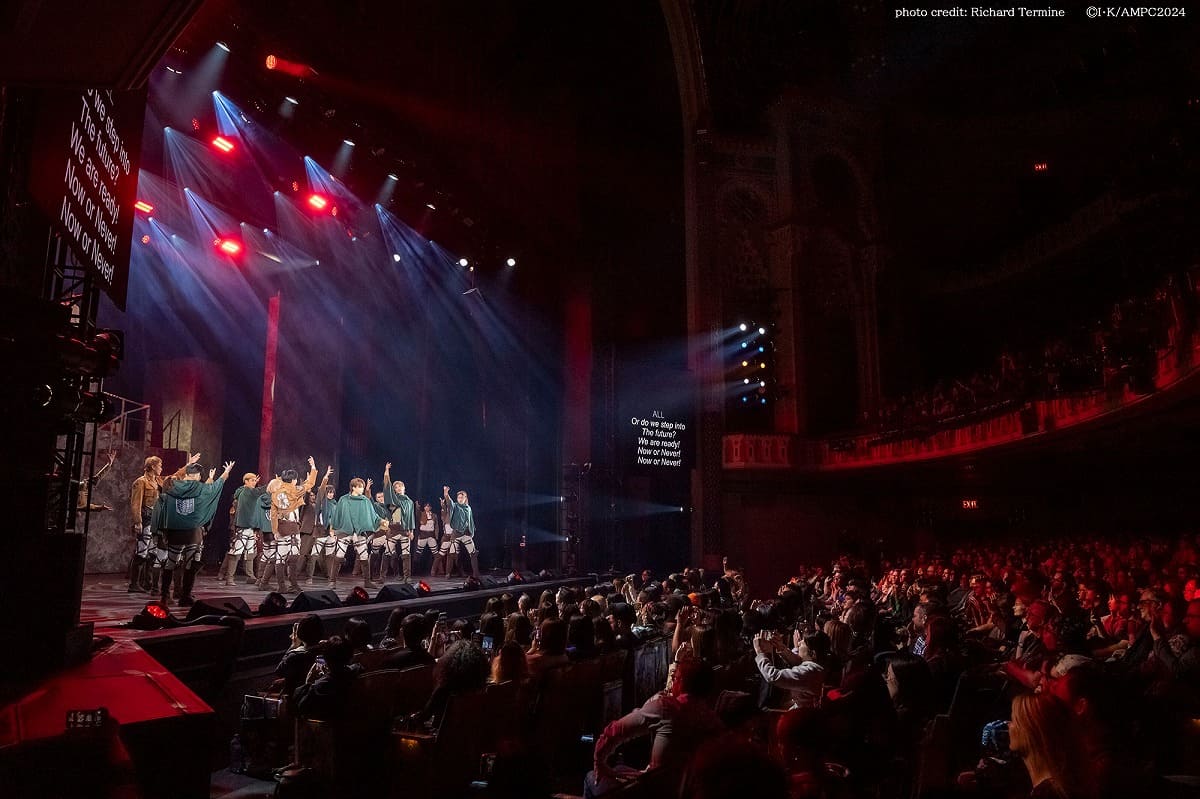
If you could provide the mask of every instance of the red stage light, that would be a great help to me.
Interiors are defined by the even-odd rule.
[[[214,240],[214,246],[221,252],[227,255],[236,256],[242,252],[243,248],[241,244],[236,240],[224,238],[219,238]]]
[[[212,141],[213,146],[225,153],[229,153],[235,149],[235,144],[230,140],[222,136],[217,136]]]
[[[329,200],[325,197],[319,194],[311,194],[308,198],[307,203],[314,209],[318,211],[323,211],[329,206]]]
[[[278,61],[277,57],[273,54],[269,54],[266,58],[265,63],[267,70],[275,70],[278,65]]]
[[[139,200],[136,201],[134,206],[136,210],[149,214],[153,212],[154,206],[145,201]]]
[[[161,603],[155,602],[147,604],[144,608],[144,613],[154,618],[161,620],[165,620],[169,615],[167,610]]]
[[[418,583],[418,587],[421,592],[431,593],[431,589],[428,583],[421,581]]]
[[[298,192],[299,188],[299,186],[298,181],[293,181],[291,185],[293,193],[294,192]]]
[[[141,243],[147,246],[150,242],[150,236],[148,235],[143,235],[141,238]]]

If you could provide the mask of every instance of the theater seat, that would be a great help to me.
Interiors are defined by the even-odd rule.
[[[388,795],[400,799],[429,799],[460,795],[478,775],[483,729],[480,720],[486,711],[486,694],[482,692],[450,696],[439,729],[432,733],[420,732],[394,731],[391,736],[392,757],[389,762],[395,766],[388,769],[391,782]]]

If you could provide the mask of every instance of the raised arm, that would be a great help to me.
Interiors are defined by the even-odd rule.
[[[102,466],[99,471],[92,476],[92,485],[97,484],[103,475],[111,468],[115,461],[116,457],[115,452],[109,452],[107,463]]]
[[[385,464],[383,475],[383,484],[386,504],[393,507],[399,505],[398,495],[394,490],[392,486],[392,480],[390,474],[390,470],[391,462]]]
[[[307,492],[313,489],[316,484],[317,474],[318,474],[314,458],[310,455],[308,459],[309,470],[303,485],[303,490]]]

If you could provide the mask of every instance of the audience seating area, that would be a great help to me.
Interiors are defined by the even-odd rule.
[[[293,749],[279,796],[510,797],[592,796],[635,797],[994,797],[1025,796],[1117,797],[1142,788],[1151,795],[1187,796],[1200,772],[1200,536],[1016,542],[898,558],[871,575],[863,563],[844,556],[829,566],[800,567],[787,585],[755,592],[736,568],[714,576],[692,568],[658,579],[646,572],[589,588],[491,600],[480,619],[436,620],[436,615],[393,620],[386,649],[355,641],[358,652],[341,667],[337,647],[356,639],[352,620],[343,635],[295,646],[291,653],[325,653],[328,669],[313,668],[279,722]],[[319,713],[305,714],[306,698],[323,685],[342,694]],[[503,623],[508,646],[490,660],[479,644],[484,635],[492,643]],[[438,661],[401,669],[383,667],[406,651]]]

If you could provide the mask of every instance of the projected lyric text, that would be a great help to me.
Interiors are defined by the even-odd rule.
[[[677,468],[683,465],[683,435],[687,428],[685,423],[666,419],[660,411],[653,411],[649,417],[632,417],[630,422],[636,433],[636,462],[638,466]]]
[[[145,93],[90,89],[80,92],[46,92],[42,97],[31,172],[31,193],[40,209],[77,257],[79,263],[92,269],[100,281],[100,285],[120,308],[124,306],[132,229]]]

